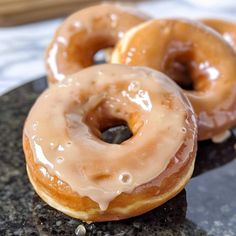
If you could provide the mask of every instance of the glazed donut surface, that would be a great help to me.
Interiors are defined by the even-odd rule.
[[[227,21],[220,19],[212,19],[208,18],[210,19],[202,19],[201,21],[206,25],[212,28],[221,34],[226,41],[236,50],[236,23]]]
[[[130,65],[140,65],[147,66],[162,71],[178,83],[185,89],[185,93],[190,100],[198,117],[199,133],[199,140],[208,139],[230,128],[236,124],[236,55],[234,51],[222,38],[219,34],[200,23],[178,19],[167,19],[165,20],[154,20],[147,22],[135,27],[126,33],[124,37],[118,44],[113,52],[111,59],[111,63],[116,63]]]
[[[69,215],[87,221],[101,221],[122,219],[141,214],[160,205],[180,192],[188,181],[192,174],[196,152],[197,127],[194,113],[190,104],[179,88],[174,83],[161,73],[143,67],[129,67],[121,65],[100,65],[85,69],[46,90],[38,99],[32,108],[26,121],[23,134],[23,143],[29,177],[36,191],[48,204]],[[133,133],[132,137],[120,144],[110,144],[101,140],[101,131],[125,121]]]
[[[57,30],[52,41],[49,46],[46,52],[46,65],[49,83],[52,83],[63,80],[65,77],[93,64],[93,57],[95,53],[101,49],[112,47],[114,46],[127,30],[134,26],[143,22],[147,19],[147,16],[142,15],[138,12],[132,11],[115,4],[100,4],[102,5],[93,6],[79,11],[68,17],[62,25]]]

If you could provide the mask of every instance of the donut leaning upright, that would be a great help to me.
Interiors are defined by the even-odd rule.
[[[230,22],[225,20],[219,19],[205,18],[207,19],[202,19],[201,22],[208,26],[212,28],[221,34],[224,39],[236,50],[236,23]]]
[[[48,82],[53,83],[63,80],[65,77],[93,64],[93,57],[95,53],[101,49],[112,47],[114,47],[120,38],[122,38],[123,34],[132,27],[141,23],[148,19],[148,17],[129,9],[120,6],[116,4],[101,4],[84,9],[75,13],[67,18],[57,30],[53,39],[47,49],[45,57],[48,76]]]
[[[203,140],[208,139],[236,125],[236,54],[233,48],[222,39],[221,35],[200,23],[181,19],[166,19],[164,20],[152,20],[135,27],[126,33],[122,40],[118,44],[112,54],[111,62],[129,65],[141,65],[150,67],[166,73],[172,79],[186,89],[184,91],[190,100],[198,117],[199,133],[199,140]]]

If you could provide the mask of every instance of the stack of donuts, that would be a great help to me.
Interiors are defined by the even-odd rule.
[[[36,101],[28,115],[23,132],[23,146],[26,159],[28,176],[36,192],[48,204],[70,216],[86,221],[106,221],[123,219],[142,214],[164,203],[181,191],[190,179],[193,172],[197,148],[197,141],[209,139],[220,141],[236,123],[236,25],[222,20],[204,19],[197,21],[182,19],[152,19],[135,11],[111,4],[103,4],[84,9],[69,16],[57,30],[46,52],[46,63],[49,86]],[[102,138],[103,131],[120,125],[126,125],[131,131],[129,138],[120,143],[107,143]],[[113,48],[109,51],[106,64],[94,65],[94,56],[100,49]]]

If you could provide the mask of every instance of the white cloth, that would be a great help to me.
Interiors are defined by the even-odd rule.
[[[0,28],[0,95],[26,82],[37,78],[41,76],[45,75],[44,60],[44,51],[52,37],[55,30],[62,21],[64,19],[56,19],[22,26],[5,28]],[[137,3],[134,7],[136,7],[146,13],[156,18],[165,17],[180,17],[193,18],[191,19],[202,17],[215,17],[234,20],[236,21],[236,1],[234,1],[235,7],[228,7],[220,8],[216,5],[212,6],[212,4],[208,5],[204,4],[203,8],[201,3],[199,6],[191,5],[190,2],[198,2],[194,0],[187,0],[183,1],[177,0],[160,0],[158,1],[146,1]],[[213,0],[209,1],[204,2],[213,2]]]

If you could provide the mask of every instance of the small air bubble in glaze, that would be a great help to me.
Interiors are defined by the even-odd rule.
[[[64,160],[64,158],[60,156],[58,157],[57,158],[57,163],[59,163],[59,164],[63,162]]]
[[[51,142],[50,141],[49,145],[51,149],[55,149],[57,146],[55,143]]]
[[[63,181],[59,180],[57,182],[58,185],[63,185]]]
[[[72,142],[70,141],[69,140],[66,144],[67,148],[69,146],[71,146]]]
[[[33,123],[32,128],[35,132],[36,131],[38,126],[38,122],[37,121]]]
[[[187,131],[185,127],[182,127],[181,131],[184,133],[188,132]]]
[[[137,81],[132,81],[129,85],[128,87],[128,91],[131,92],[138,92],[140,88],[140,83]]]
[[[128,173],[123,173],[119,175],[119,180],[124,184],[130,184],[132,181],[132,176]]]

